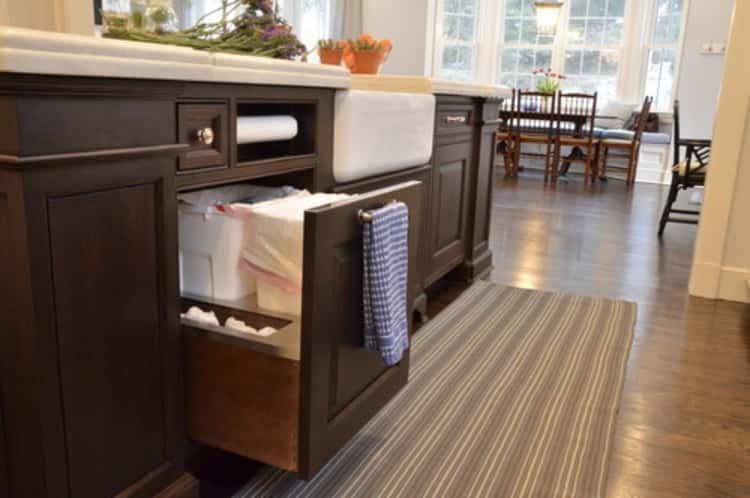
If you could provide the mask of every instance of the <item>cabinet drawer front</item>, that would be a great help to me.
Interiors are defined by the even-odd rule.
[[[472,133],[474,107],[470,105],[439,105],[437,109],[436,118],[436,135],[439,136],[464,134],[468,134]]]
[[[419,182],[407,182],[395,186],[360,195],[348,201],[309,211],[305,214],[305,229],[302,334],[302,394],[300,444],[300,475],[310,477],[405,385],[408,377],[408,351],[398,365],[387,368],[378,355],[363,350],[362,276],[362,252],[361,229],[358,212],[362,209],[372,209],[394,199],[405,203],[409,209],[409,287],[411,295],[417,275],[417,251],[421,225],[423,185]]]
[[[180,143],[187,143],[190,147],[180,159],[178,167],[180,171],[205,168],[228,167],[228,136],[229,128],[227,104],[221,103],[201,104],[178,104],[178,133]]]

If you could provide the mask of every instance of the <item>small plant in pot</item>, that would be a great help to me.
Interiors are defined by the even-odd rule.
[[[321,64],[334,65],[340,65],[344,54],[344,50],[346,45],[346,41],[339,41],[331,39],[320,39],[317,48]]]
[[[561,87],[562,81],[566,79],[565,75],[554,73],[551,68],[541,68],[532,72],[533,75],[538,78],[536,82],[536,91],[549,95],[544,104],[546,108],[545,111],[551,111],[551,98]]]
[[[538,78],[536,82],[536,89],[538,92],[552,95],[558,91],[561,87],[562,81],[566,79],[566,76],[552,72],[552,68],[546,68],[548,69],[540,68],[531,73]]]
[[[348,41],[347,45],[344,52],[344,63],[351,72],[355,74],[377,74],[380,68],[386,60],[392,49],[392,42],[387,39],[377,40],[369,34],[363,34],[358,39]]]

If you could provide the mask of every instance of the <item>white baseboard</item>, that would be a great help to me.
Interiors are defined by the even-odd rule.
[[[636,182],[642,183],[663,184],[667,184],[671,183],[670,154],[670,145],[647,144],[643,144],[640,151]]]
[[[717,264],[704,262],[697,262],[693,266],[690,282],[690,295],[713,299],[750,303],[750,269],[742,268],[721,266]]]

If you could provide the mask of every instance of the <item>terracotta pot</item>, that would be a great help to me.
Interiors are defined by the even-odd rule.
[[[387,56],[386,52],[382,50],[370,50],[356,51],[353,51],[353,65],[349,67],[351,72],[357,74],[377,74],[381,66],[384,62]]]
[[[342,60],[343,54],[343,49],[328,49],[320,48],[318,51],[320,60],[322,64],[333,65],[340,65]]]

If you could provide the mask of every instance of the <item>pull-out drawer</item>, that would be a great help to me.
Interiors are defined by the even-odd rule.
[[[188,144],[189,148],[179,160],[178,169],[182,171],[209,168],[228,167],[229,120],[227,103],[201,103],[191,104],[183,103],[178,105],[178,133],[180,143]]]
[[[295,472],[308,480],[368,421],[407,383],[409,359],[408,351],[399,364],[388,368],[376,354],[363,350],[363,338],[361,228],[358,211],[377,207],[393,200],[404,202],[409,208],[409,288],[412,295],[418,273],[417,251],[421,225],[423,184],[413,181],[353,197],[345,201],[306,211],[304,223],[303,290],[301,318],[268,315],[257,309],[249,311],[218,306],[213,307],[222,321],[230,314],[254,327],[273,326],[280,331],[266,340],[214,327],[185,326],[186,418],[188,434],[194,440]],[[186,300],[184,307],[195,304]]]

